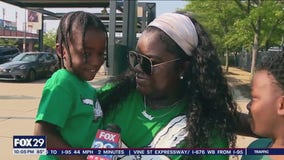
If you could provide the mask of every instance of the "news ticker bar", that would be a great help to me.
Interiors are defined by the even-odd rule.
[[[230,149],[226,148],[212,149],[160,149],[156,148],[142,149],[125,149],[120,148],[104,149],[49,149],[37,148],[39,149],[33,148],[14,148],[13,151],[14,155],[284,155],[284,148],[282,149],[270,148],[238,148]]]

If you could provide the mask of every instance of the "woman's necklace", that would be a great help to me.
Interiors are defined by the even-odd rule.
[[[160,118],[164,117],[173,111],[175,107],[172,107],[169,111],[164,114],[157,117],[155,117],[147,113],[146,104],[146,98],[144,95],[144,109],[141,113],[143,114],[143,116],[150,120],[153,120],[155,118]],[[172,104],[167,106],[167,107],[174,106],[183,100],[183,98],[178,100]]]

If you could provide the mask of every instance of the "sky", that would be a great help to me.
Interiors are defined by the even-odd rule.
[[[0,19],[9,20],[7,21],[17,22],[17,26],[18,30],[24,30],[24,26],[25,18],[25,9],[20,8],[16,6],[8,4],[4,2],[0,2]],[[178,0],[138,0],[138,2],[149,2],[156,3],[156,16],[158,16],[163,13],[168,12],[173,12],[177,10],[177,9],[181,9],[185,7],[187,3],[186,1]],[[55,30],[57,28],[59,21],[45,21],[44,27],[45,26],[46,27],[45,31]],[[68,10],[68,11],[77,10],[83,10],[82,8],[65,9],[59,8],[54,9],[48,8],[48,10],[64,13]],[[86,9],[84,8],[84,11],[88,11],[92,12],[94,10],[89,8]],[[5,13],[4,15],[3,13],[3,9]],[[16,16],[16,11],[17,13],[17,19]]]

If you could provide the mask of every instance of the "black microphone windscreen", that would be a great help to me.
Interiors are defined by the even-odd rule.
[[[108,124],[105,130],[112,132],[119,133],[121,132],[121,129],[118,125],[114,124]]]

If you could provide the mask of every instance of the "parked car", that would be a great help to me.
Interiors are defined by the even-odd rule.
[[[21,53],[15,57],[9,62],[0,65],[0,80],[21,80],[32,81],[38,78],[43,77],[47,77],[49,76],[58,69],[58,59],[56,55],[56,54],[48,52],[24,52],[26,53]]]
[[[0,47],[0,64],[7,62],[11,60],[20,53],[19,49],[18,48],[10,47]]]

